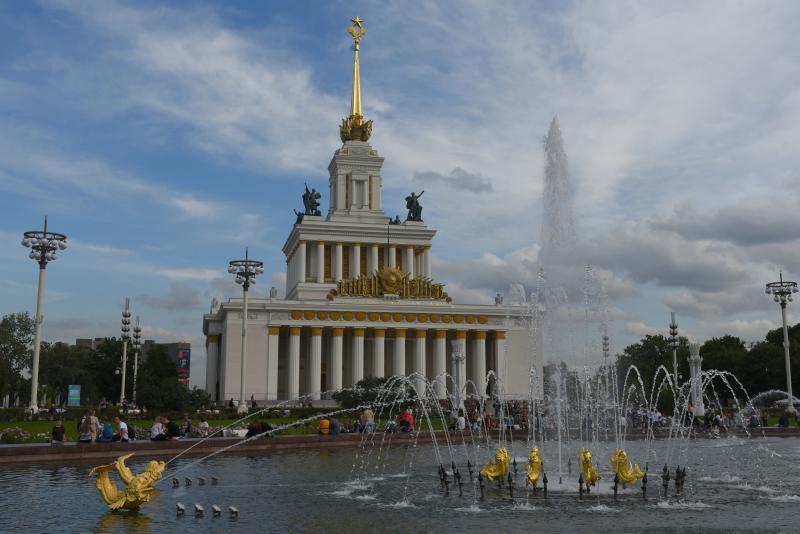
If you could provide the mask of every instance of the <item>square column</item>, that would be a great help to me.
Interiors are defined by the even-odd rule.
[[[366,274],[371,274],[376,271],[379,267],[378,263],[379,255],[379,246],[376,244],[372,244],[370,248],[370,254],[368,264],[368,273]]]
[[[354,244],[349,248],[351,248],[350,277],[353,278],[357,278],[360,274],[360,244]]]
[[[330,381],[329,391],[337,391],[342,389],[343,363],[343,328],[332,328],[332,341],[331,366],[329,371]]]
[[[396,266],[396,248],[393,244],[389,246],[388,255],[388,266],[392,268]]]
[[[321,365],[322,357],[322,327],[311,327],[311,347],[309,371],[309,390],[312,400],[320,400],[321,380],[322,369]]]
[[[289,400],[295,400],[299,397],[300,379],[300,343],[301,327],[290,327],[290,345],[289,358],[288,381],[288,396]]]
[[[353,386],[355,386],[358,382],[364,378],[364,328],[353,328],[352,345],[352,372]]]
[[[433,373],[435,380],[435,392],[439,399],[445,399],[447,394],[446,361],[446,346],[447,330],[436,330],[435,344],[433,365],[434,365]]]
[[[298,282],[302,283],[306,282],[306,241],[300,241],[299,243],[297,256],[298,278]]]
[[[335,281],[340,281],[343,277],[343,244],[340,242],[336,242],[335,246],[334,261],[334,277]]]
[[[212,399],[219,402],[218,387],[219,378],[218,374],[219,370],[219,335],[208,335],[206,339],[206,345],[207,359],[206,366],[207,370],[206,375],[206,392],[208,392]]]
[[[496,371],[499,381],[497,388],[497,392],[499,396],[503,395],[506,390],[506,331],[495,331],[495,338]]]
[[[418,329],[416,332],[414,359],[414,372],[422,375],[414,379],[416,389],[419,397],[421,398],[425,395],[426,389],[426,330]]]
[[[324,283],[325,281],[324,274],[325,276],[325,243],[321,241],[317,243],[316,260],[316,279],[317,283]]]
[[[380,378],[385,376],[385,329],[374,329],[373,354],[373,363],[372,367],[374,376]]]
[[[400,376],[404,376],[406,374],[405,367],[405,351],[406,329],[399,329],[395,329],[395,340],[393,364],[393,374]]]
[[[486,387],[486,331],[473,331],[473,350],[474,360],[473,369],[476,377],[475,382],[479,397],[481,398],[485,397]]]
[[[414,250],[413,246],[408,246],[403,249],[403,269],[412,279],[415,275],[414,272]]]
[[[267,356],[267,382],[266,401],[273,401],[278,399],[278,370],[279,342],[280,326],[268,326],[268,333]]]
[[[463,400],[465,396],[466,374],[466,336],[467,332],[464,330],[456,330],[455,337],[452,342],[453,348],[453,378],[455,385],[455,394],[458,401],[459,407],[463,407]],[[460,354],[460,362],[456,358],[456,353]]]

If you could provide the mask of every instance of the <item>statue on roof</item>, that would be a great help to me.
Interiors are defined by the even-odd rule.
[[[321,197],[321,193],[317,192],[313,187],[310,191],[306,183],[305,186],[305,191],[302,196],[305,212],[304,210],[304,215],[320,216],[321,214],[319,207],[320,205],[319,200]]]
[[[422,212],[422,207],[419,202],[419,198],[424,194],[424,190],[417,195],[413,190],[410,195],[405,198],[406,202],[406,207],[408,210],[408,214],[406,220],[411,221],[422,222],[421,214]]]

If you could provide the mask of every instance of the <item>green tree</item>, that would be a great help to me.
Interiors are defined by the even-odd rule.
[[[146,362],[140,366],[138,381],[138,403],[145,406],[149,409],[162,410],[183,410],[190,406],[190,393],[186,385],[178,381],[176,363],[169,357],[166,346],[157,345],[148,352]]]
[[[388,402],[393,402],[407,395],[410,401],[413,394],[413,390],[406,390],[403,385],[396,385],[391,392],[386,392],[387,384],[390,379],[374,377],[368,377],[361,380],[357,383],[355,388],[349,389],[344,389],[333,393],[332,397],[342,408],[351,409],[374,403],[382,396]]]
[[[661,365],[672,375],[673,369],[672,349],[667,338],[660,335],[647,335],[637,343],[626,347],[621,355],[617,355],[616,359],[620,393],[622,393],[624,379],[629,368],[633,365],[638,369],[645,387],[647,403],[651,401],[653,382],[656,372]],[[688,342],[686,338],[679,338],[679,344],[677,352],[679,383],[689,380],[688,350]],[[668,413],[672,410],[673,400],[672,393],[664,379],[663,371],[658,376],[657,385],[665,387],[661,392],[655,391],[658,398],[657,409]],[[638,381],[634,373],[629,377],[628,386],[634,385],[638,386]]]
[[[25,385],[29,383],[29,379],[23,379],[22,370],[30,368],[32,360],[31,346],[33,341],[34,329],[34,321],[27,312],[4,315],[0,321],[0,397],[8,394],[29,398],[29,391],[26,391]]]

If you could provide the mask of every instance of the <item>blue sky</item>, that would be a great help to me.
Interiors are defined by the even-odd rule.
[[[384,157],[384,207],[389,215],[402,213],[402,198],[412,189],[426,188],[425,221],[439,231],[434,244],[434,273],[460,301],[487,301],[515,280],[530,287],[535,280],[543,162],[540,142],[554,114],[561,121],[575,193],[580,265],[591,262],[609,293],[612,341],[616,350],[647,332],[664,331],[670,309],[677,310],[683,332],[699,340],[728,331],[755,340],[777,323],[777,313],[761,289],[781,269],[800,277],[800,215],[796,207],[800,128],[800,43],[795,36],[800,7],[796,2],[747,3],[509,2],[418,2],[201,3],[12,1],[0,4],[0,274],[0,313],[34,309],[36,269],[19,244],[22,231],[37,228],[46,213],[54,230],[68,234],[72,245],[48,270],[45,337],[52,340],[117,334],[123,297],[130,296],[150,338],[192,341],[196,365],[202,362],[201,315],[212,299],[237,294],[224,269],[247,246],[267,267],[258,291],[282,285],[284,264],[280,248],[291,226],[304,181],[326,191],[328,161],[339,144],[337,122],[348,113],[352,60],[346,27],[356,13],[367,22],[361,61],[365,113],[376,122],[371,143]],[[475,192],[468,184],[489,182],[491,191]]]

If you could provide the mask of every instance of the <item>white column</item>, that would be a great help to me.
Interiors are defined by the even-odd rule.
[[[374,329],[373,354],[373,363],[372,367],[373,371],[373,376],[381,378],[385,376],[385,329]]]
[[[424,396],[426,391],[426,383],[425,379],[426,375],[426,335],[427,331],[423,329],[417,329],[416,333],[414,359],[414,372],[422,376],[415,378],[415,387],[420,398]]]
[[[478,393],[481,397],[485,397],[486,385],[486,331],[473,331],[473,351],[474,363],[473,368],[476,377],[475,382]]]
[[[358,382],[364,378],[364,328],[353,328],[352,345],[352,376],[353,386],[355,386]]]
[[[329,391],[337,391],[342,389],[343,351],[343,328],[332,328],[332,344],[331,365],[329,370],[330,382]]]
[[[374,273],[379,267],[378,261],[379,257],[379,249],[377,244],[372,244],[370,248],[370,252],[368,270],[370,274]]]
[[[301,327],[290,327],[290,347],[288,377],[288,396],[289,400],[295,400],[299,397],[300,379],[300,343]]]
[[[351,278],[357,278],[360,273],[360,244],[352,244],[351,247],[351,251],[350,274]]]
[[[321,367],[322,355],[322,327],[311,327],[311,346],[309,372],[309,390],[308,392],[311,396],[312,400],[320,400],[321,381],[322,365]]]
[[[497,387],[498,395],[504,395],[506,390],[506,353],[505,349],[506,339],[506,331],[496,331],[495,335],[496,373],[500,381]]]
[[[317,247],[316,270],[317,268],[317,283],[325,283],[324,273],[325,269],[324,263],[325,251],[325,242],[318,242]]]
[[[396,266],[396,247],[392,245],[389,246],[388,255],[388,265],[392,268]]]
[[[403,264],[403,270],[408,273],[410,277],[414,278],[414,251],[413,246],[408,246],[403,249],[404,253]]]
[[[423,268],[424,276],[428,278],[432,278],[432,274],[430,256],[430,247],[425,247],[423,254]]]
[[[462,358],[460,362],[457,363],[458,368],[454,374],[453,379],[458,381],[456,387],[458,391],[457,397],[461,403],[466,396],[465,386],[467,375],[466,354],[466,330],[456,330],[453,342],[453,351],[460,353]]]
[[[268,326],[268,333],[267,360],[267,374],[266,381],[267,385],[266,400],[271,401],[277,400],[278,386],[278,372],[279,342],[280,326]]]
[[[403,376],[406,374],[405,367],[405,353],[406,329],[395,329],[395,340],[393,364],[393,374]]]
[[[300,241],[298,248],[297,260],[298,262],[298,282],[302,283],[306,282],[306,241]]]
[[[335,244],[334,273],[334,278],[337,282],[343,278],[343,245],[340,241]]]
[[[446,398],[447,393],[446,386],[446,344],[447,330],[436,330],[433,374],[436,380],[435,385],[436,394],[440,400]]]

